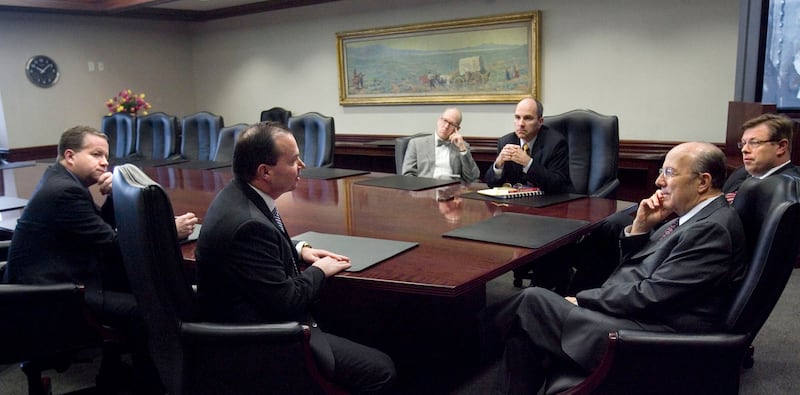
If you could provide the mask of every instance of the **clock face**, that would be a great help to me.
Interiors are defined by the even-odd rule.
[[[37,86],[46,88],[52,86],[57,82],[60,75],[56,63],[49,57],[42,55],[38,55],[30,58],[27,63],[26,68],[26,73],[30,81]]]

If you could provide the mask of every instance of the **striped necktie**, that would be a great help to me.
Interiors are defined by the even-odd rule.
[[[286,230],[279,213],[277,209],[277,207],[276,207],[271,211],[272,215],[280,230],[284,233],[286,233]]]
[[[679,219],[675,219],[666,227],[664,232],[660,238],[658,239],[660,240],[665,238],[668,236],[678,227],[679,223]]]
[[[280,231],[284,233],[288,237],[285,227],[276,206],[271,213],[274,219],[277,224]],[[300,272],[294,257],[294,254],[292,254],[292,262],[294,273],[295,275],[299,275]]]

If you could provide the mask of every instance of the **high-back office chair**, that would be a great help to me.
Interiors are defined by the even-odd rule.
[[[571,180],[576,193],[599,197],[613,198],[620,181],[617,179],[619,148],[619,141],[618,120],[617,116],[602,115],[590,110],[577,109],[561,114],[544,118],[544,124],[554,130],[561,132],[567,140],[569,151],[569,168]]]
[[[111,115],[103,117],[101,123],[101,130],[107,137],[110,150],[110,155],[114,158],[124,158],[132,154],[135,148],[135,129],[134,118],[130,115],[126,113],[116,113]]]
[[[0,347],[0,364],[20,363],[21,368],[26,376],[30,395],[44,395],[50,393],[51,379],[42,376],[42,372],[48,370],[64,371],[69,367],[76,353],[83,349],[100,345],[99,333],[87,322],[83,292],[77,285],[70,283],[62,284],[40,285],[0,284],[0,326],[0,338],[5,339]]]
[[[122,165],[114,168],[114,201],[119,240],[130,285],[146,324],[150,354],[168,393],[177,395],[188,394],[312,393],[315,383],[326,388],[312,357],[309,344],[310,330],[296,322],[268,324],[221,324],[201,322],[195,295],[186,275],[184,263],[175,228],[172,206],[164,190],[134,165]]]
[[[335,137],[335,129],[334,118],[325,116],[316,112],[310,112],[297,116],[293,116],[288,119],[288,127],[293,134],[297,142],[300,152],[301,158],[308,167],[331,167],[333,164]]]
[[[749,248],[749,259],[744,278],[722,319],[722,330],[716,333],[686,334],[623,330],[610,334],[609,346],[599,367],[579,385],[563,394],[622,394],[633,393],[666,394],[738,394],[741,367],[751,367],[753,363],[751,344],[778,301],[791,275],[800,244],[800,180],[785,175],[776,175],[762,180],[752,178],[743,183],[732,205],[742,218]],[[558,392],[561,375],[552,381],[548,393]]]
[[[588,195],[593,197],[614,198],[618,187],[620,183],[617,177],[618,169],[619,143],[618,117],[602,115],[590,110],[582,110],[578,109],[561,114],[544,118],[544,124],[550,128],[563,134],[566,138],[569,149],[569,165],[570,177],[576,193]],[[535,277],[535,273],[531,273],[531,269],[536,267],[535,263],[514,269],[514,285],[518,287],[522,286],[523,279],[530,279]]]
[[[267,110],[261,112],[260,119],[262,122],[267,121],[272,121],[279,122],[284,125],[288,125],[288,119],[292,116],[292,112],[281,107],[274,107]]]
[[[247,123],[239,123],[234,125],[222,128],[219,133],[219,137],[215,152],[212,159],[217,162],[227,162],[232,160],[233,152],[235,144],[239,137],[249,126]]]
[[[208,112],[202,111],[182,118],[181,123],[181,146],[180,153],[184,159],[211,161],[216,150],[219,132],[224,125],[223,117]]]
[[[177,147],[178,124],[177,117],[160,112],[158,112],[138,117],[136,121],[136,135],[135,154],[142,159],[166,159],[172,156],[176,153]]]
[[[402,175],[402,168],[406,151],[407,151],[408,146],[411,139],[430,135],[430,133],[418,133],[413,135],[407,136],[397,137],[395,140],[395,156],[396,174]]]

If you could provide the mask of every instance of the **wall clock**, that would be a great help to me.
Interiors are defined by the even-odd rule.
[[[49,57],[42,55],[36,55],[29,59],[26,65],[26,73],[29,80],[34,84],[45,89],[52,86],[58,81],[60,75],[57,64]]]

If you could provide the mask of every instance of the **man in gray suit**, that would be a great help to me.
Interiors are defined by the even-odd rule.
[[[460,178],[464,183],[469,183],[478,179],[480,175],[479,169],[470,152],[470,147],[459,132],[462,118],[461,112],[456,108],[447,108],[438,120],[435,135],[411,139],[404,157],[402,169],[402,175],[436,178]]]
[[[743,276],[745,263],[744,232],[737,213],[730,207],[721,191],[725,178],[725,156],[716,146],[706,143],[684,143],[673,148],[667,155],[655,183],[658,188],[654,194],[640,202],[634,221],[620,237],[621,264],[601,287],[580,292],[574,297],[565,298],[542,288],[528,288],[506,302],[485,312],[488,324],[486,334],[499,333],[505,342],[504,354],[499,368],[495,392],[511,394],[535,393],[544,383],[550,373],[567,371],[584,377],[597,367],[606,347],[608,333],[620,329],[634,329],[671,332],[708,332],[719,328],[722,312],[729,303]],[[660,225],[674,213],[679,217]]]

